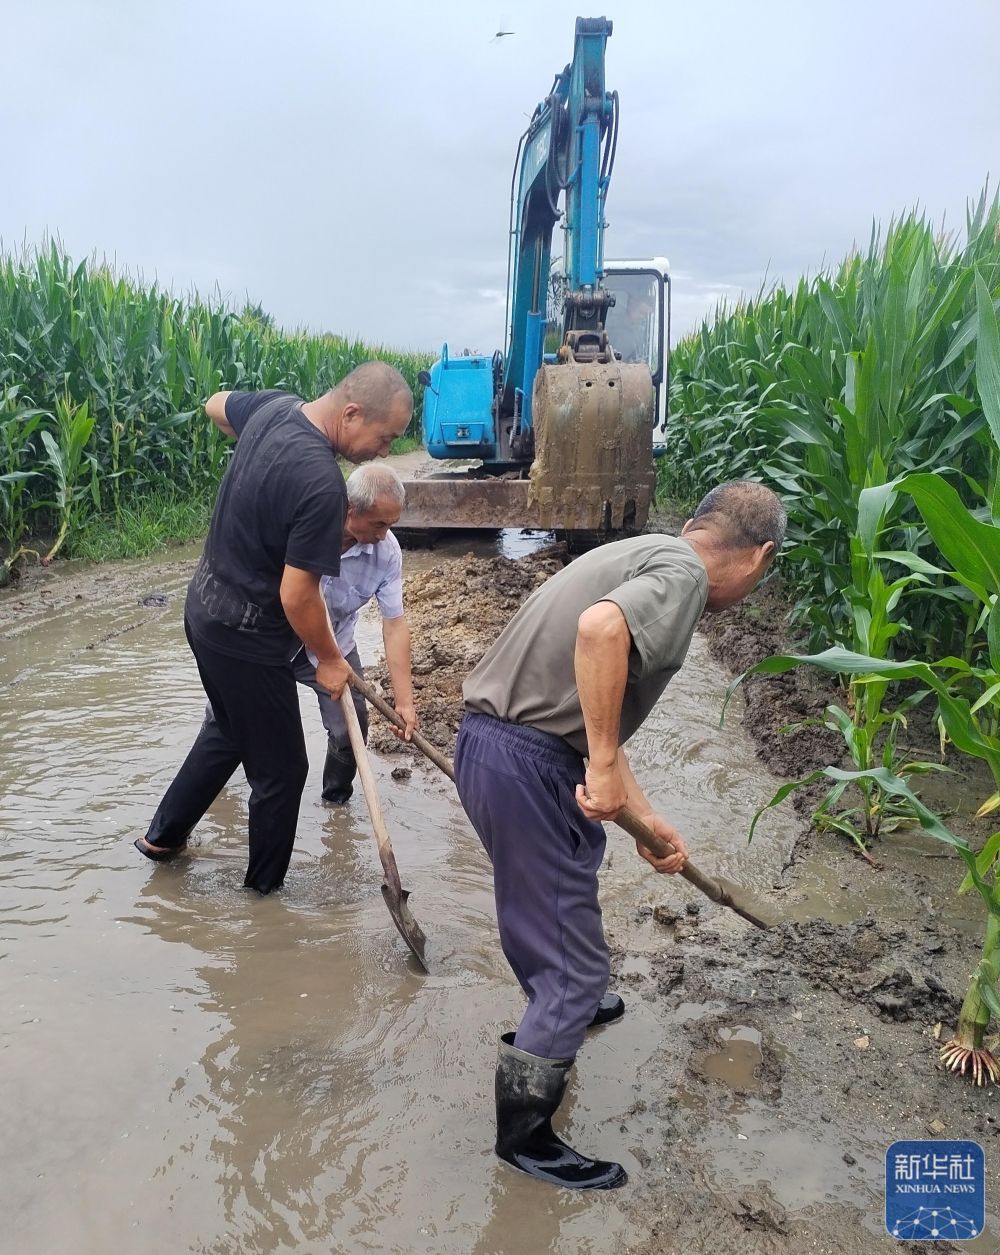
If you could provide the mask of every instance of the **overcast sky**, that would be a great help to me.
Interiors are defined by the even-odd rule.
[[[281,323],[435,351],[442,341],[487,352],[502,344],[509,190],[517,139],[535,105],[572,54],[575,16],[602,13],[560,0],[414,4],[385,0],[2,0],[3,76],[0,236],[7,247],[57,232],[74,258],[96,252],[167,286],[261,303]],[[1000,172],[1000,4],[995,0],[684,0],[628,0],[603,9],[615,24],[607,50],[607,86],[622,96],[621,134],[607,209],[608,257],[668,256],[674,273],[674,332],[690,329],[719,299],[758,287],[764,277],[793,279],[867,240],[872,223],[918,202],[936,219],[961,227],[966,200]]]

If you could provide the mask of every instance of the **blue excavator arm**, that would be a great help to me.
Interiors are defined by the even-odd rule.
[[[550,93],[536,108],[523,139],[515,169],[518,180],[511,235],[510,327],[499,409],[500,420],[513,418],[512,446],[515,457],[532,428],[531,399],[535,373],[541,364],[553,229],[561,215],[558,202],[561,193],[565,198],[565,276],[563,334],[580,329],[596,330],[603,323],[609,297],[602,287],[604,208],[613,159],[618,97],[605,91],[605,48],[613,24],[603,18],[577,18],[573,61],[556,77]]]

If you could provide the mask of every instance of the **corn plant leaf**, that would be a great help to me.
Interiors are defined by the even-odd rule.
[[[852,771],[848,771],[832,766],[816,770],[805,777],[783,784],[768,802],[756,812],[752,819],[748,840],[752,840],[757,825],[764,812],[780,804],[795,790],[825,778],[839,784],[872,782],[887,795],[904,799],[922,828],[941,842],[957,850],[966,862],[974,882],[979,886],[982,880],[975,863],[975,858],[966,841],[949,830],[938,816],[924,804],[900,777],[883,767]],[[828,818],[836,826],[836,815]]]
[[[876,551],[871,556],[877,559],[894,562],[914,572],[930,576],[947,575],[952,574],[941,567],[936,566],[917,555],[905,550]]]
[[[987,839],[982,849],[975,857],[977,871],[982,878],[986,876],[1000,853],[1000,830]],[[971,874],[967,874],[959,888],[959,893],[966,893],[974,887],[974,882]]]
[[[988,705],[992,702],[1000,695],[1000,682],[997,682],[986,689],[971,707],[971,713],[975,714],[982,708]],[[997,804],[1000,805],[1000,794],[996,794],[997,800]],[[982,811],[978,813],[983,814],[988,812]]]
[[[972,713],[970,700],[951,691],[951,680],[938,675],[939,670],[952,670],[957,675],[973,675],[972,668],[960,658],[941,659],[932,667],[923,661],[895,661],[859,654],[835,647],[813,655],[775,655],[763,660],[734,679],[726,690],[720,719],[724,720],[729,700],[737,687],[750,675],[781,674],[801,665],[811,665],[836,674],[851,674],[857,684],[917,678],[937,695],[942,726],[948,737],[959,751],[983,759],[989,766],[996,780],[1000,780],[1000,741],[983,733]]]
[[[939,840],[959,850],[969,851],[968,843],[950,831],[936,814],[927,807],[902,779],[883,767],[851,772],[834,767],[826,767],[822,773],[831,779],[851,781],[872,780],[885,794],[903,798],[913,810],[921,826]]]
[[[989,611],[987,627],[987,640],[991,666],[994,671],[1000,671],[1000,598],[994,597]]]
[[[996,990],[994,972],[987,973],[981,973],[978,979],[979,992],[983,1002],[993,1017],[1000,1018],[1000,998]]]
[[[769,809],[776,807],[798,788],[807,786],[822,778],[823,774],[822,770],[817,770],[799,779],[787,782],[778,788],[770,800],[756,811],[752,818],[748,834],[748,843],[752,842],[755,830],[762,815]]]
[[[976,813],[977,818],[984,817],[1000,807],[1000,792],[996,792],[980,806]]]
[[[976,366],[975,371],[980,400],[995,443],[1000,449],[1000,330],[992,297],[981,273],[976,272],[977,334]]]
[[[870,555],[874,552],[877,537],[881,528],[884,513],[894,497],[898,481],[888,483],[866,488],[859,494],[857,531],[866,552]]]
[[[956,572],[992,593],[1000,592],[1000,529],[976,519],[950,484],[939,476],[930,474],[914,474],[897,481],[896,490],[910,494],[913,499],[935,544]]]

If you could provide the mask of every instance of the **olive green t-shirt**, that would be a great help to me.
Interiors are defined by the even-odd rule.
[[[645,720],[672,677],[682,664],[708,595],[708,576],[703,564],[686,540],[662,535],[648,535],[606,544],[579,558],[550,579],[530,596],[463,684],[465,708],[562,737],[580,753],[587,755],[586,731],[576,683],[574,661],[578,619],[587,608],[602,600],[614,602],[622,610],[632,638],[618,740],[624,744]]]

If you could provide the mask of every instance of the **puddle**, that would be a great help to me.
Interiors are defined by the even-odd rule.
[[[746,1026],[722,1027],[717,1031],[722,1043],[722,1050],[705,1055],[701,1063],[701,1070],[706,1079],[722,1082],[732,1090],[747,1093],[760,1093],[762,1088],[760,1074],[763,1063],[763,1054],[761,1048],[761,1033],[756,1029]]]

